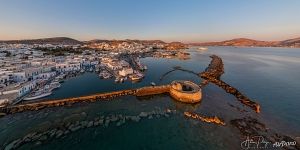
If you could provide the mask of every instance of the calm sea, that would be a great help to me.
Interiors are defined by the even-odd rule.
[[[200,84],[201,80],[195,75],[184,72],[176,71],[166,76],[160,82],[160,77],[175,66],[179,66],[197,72],[203,71],[210,61],[209,55],[216,54],[222,58],[225,66],[225,74],[220,78],[238,89],[243,93],[260,104],[262,112],[258,114],[240,104],[233,96],[228,94],[217,86],[210,84],[203,89],[203,98],[201,103],[195,105],[183,104],[175,101],[166,95],[160,95],[147,98],[138,98],[131,96],[122,97],[111,101],[77,104],[73,106],[46,109],[35,112],[26,112],[7,116],[0,119],[0,147],[31,132],[39,131],[58,126],[70,117],[75,115],[79,121],[92,119],[98,116],[115,114],[130,115],[137,115],[143,111],[148,112],[159,109],[173,108],[178,112],[168,118],[164,117],[149,119],[143,119],[138,122],[127,122],[121,126],[111,125],[107,127],[95,127],[79,130],[57,139],[49,139],[41,144],[35,142],[24,145],[19,149],[41,149],[45,150],[64,149],[80,150],[93,149],[103,149],[107,150],[114,149],[195,149],[240,149],[240,135],[237,129],[230,125],[229,120],[250,116],[255,117],[272,129],[280,133],[296,137],[300,135],[300,49],[276,48],[244,48],[222,47],[209,47],[208,51],[199,52],[195,47],[188,50],[191,54],[191,59],[187,60],[152,58],[145,58],[140,60],[148,66],[145,79],[141,82],[132,84],[129,80],[121,84],[117,84],[112,80],[101,80],[96,73],[86,73],[78,77],[69,79],[62,84],[61,88],[55,91],[48,99],[54,99],[85,95],[102,92],[139,87],[148,85],[152,82],[159,84],[169,83],[174,80],[190,80]],[[219,126],[188,119],[181,114],[185,111],[192,111],[209,116],[217,116],[225,120],[226,126]],[[229,105],[237,106],[244,109],[248,112],[241,113]],[[81,115],[83,111],[85,115]]]

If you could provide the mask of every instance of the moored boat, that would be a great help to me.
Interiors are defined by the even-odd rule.
[[[53,90],[58,88],[62,85],[58,82],[51,82],[50,85],[50,89]]]
[[[207,50],[209,48],[205,47],[199,47],[198,50]]]
[[[44,92],[46,91],[39,91],[35,92],[27,97],[26,96],[23,100],[27,101],[32,100],[43,98],[48,96],[52,94],[52,92],[50,91]]]

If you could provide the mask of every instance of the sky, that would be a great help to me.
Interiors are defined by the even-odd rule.
[[[158,39],[166,41],[197,42],[202,42],[226,40],[234,38],[250,38],[260,40],[283,40],[291,38],[300,37],[300,0],[0,0],[0,40],[29,39],[51,37],[69,37],[81,40],[104,39]]]

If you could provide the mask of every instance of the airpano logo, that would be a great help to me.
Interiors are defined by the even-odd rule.
[[[245,150],[250,149],[260,149],[277,148],[282,148],[292,146],[296,146],[297,142],[295,141],[281,141],[275,142],[273,143],[268,141],[262,136],[254,136],[250,137],[248,136],[245,140],[241,142],[241,148]]]

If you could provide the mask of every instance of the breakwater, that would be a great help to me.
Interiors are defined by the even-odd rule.
[[[87,113],[83,112],[80,114],[73,114],[70,116],[64,118],[61,122],[57,123],[49,124],[45,123],[40,129],[34,131],[23,135],[17,139],[11,141],[7,141],[2,145],[0,145],[0,149],[2,150],[2,148],[6,150],[17,149],[22,147],[23,145],[36,143],[36,145],[40,145],[48,142],[55,139],[62,139],[71,134],[87,128],[99,128],[120,127],[126,124],[133,123],[137,123],[146,120],[151,120],[165,118],[169,118],[175,116],[178,111],[167,108],[165,109],[157,108],[153,110],[146,112],[141,112],[138,114],[133,115],[123,114],[116,114],[98,115],[93,118],[87,118]]]
[[[162,85],[160,86],[149,86],[136,89],[130,89],[126,90],[116,91],[105,93],[101,93],[85,96],[69,98],[52,100],[48,100],[30,103],[24,104],[19,104],[10,106],[3,108],[1,108],[1,112],[7,114],[11,114],[26,111],[31,111],[38,110],[49,107],[54,107],[67,105],[71,105],[75,103],[84,102],[93,102],[97,101],[110,100],[117,97],[129,95],[138,96],[145,96],[159,94],[168,93],[169,91],[169,85]]]
[[[228,84],[220,79],[221,76],[224,72],[224,65],[221,58],[215,55],[210,56],[212,59],[209,65],[204,72],[200,73],[199,76],[204,79],[224,89],[226,92],[231,94],[235,96],[239,102],[240,101],[243,104],[251,108],[257,112],[258,114],[260,111],[260,105],[257,103],[253,101],[233,87]]]
[[[198,114],[190,112],[184,112],[184,114],[186,117],[196,119],[204,122],[218,124],[216,125],[221,125],[225,126],[226,125],[225,122],[218,118],[217,116],[211,117],[202,116]]]

